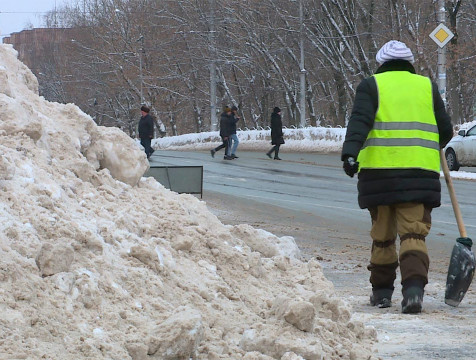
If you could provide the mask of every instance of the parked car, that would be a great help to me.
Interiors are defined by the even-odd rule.
[[[445,148],[445,156],[450,170],[457,171],[462,166],[467,166],[469,167],[476,166],[476,125],[466,130],[460,130],[456,136],[452,138]]]

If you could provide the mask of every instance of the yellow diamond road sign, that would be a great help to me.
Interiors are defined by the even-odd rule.
[[[454,37],[454,34],[442,23],[437,26],[429,36],[432,39],[442,48]]]

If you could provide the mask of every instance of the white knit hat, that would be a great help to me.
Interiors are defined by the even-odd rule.
[[[403,42],[392,40],[383,45],[381,49],[377,52],[376,57],[377,63],[382,64],[391,60],[404,60],[408,61],[413,64],[414,60],[414,57],[410,49]]]

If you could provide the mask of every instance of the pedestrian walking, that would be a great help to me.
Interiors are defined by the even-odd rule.
[[[380,65],[375,75],[361,81],[356,90],[354,106],[349,120],[341,157],[345,173],[352,178],[358,172],[358,202],[360,207],[369,209],[372,222],[370,235],[373,241],[369,267],[372,289],[370,304],[381,308],[390,307],[397,267],[400,266],[403,299],[401,303],[403,313],[421,313],[425,286],[428,282],[429,257],[425,239],[431,229],[431,210],[440,205],[441,195],[439,150],[447,144],[453,135],[452,125],[437,87],[429,78],[417,74],[413,66],[414,58],[412,52],[404,43],[393,40],[383,45],[376,55],[376,60]],[[401,239],[398,256],[396,244],[397,233]]]
[[[229,146],[229,137],[230,137],[232,117],[231,108],[227,107],[226,106],[220,118],[220,134],[223,143],[214,149],[210,150],[212,158],[214,157],[216,152],[224,148],[225,152],[224,159],[227,160],[232,160],[233,158],[228,154]]]
[[[230,124],[229,150],[229,154],[233,159],[237,159],[236,152],[237,149],[239,144],[239,140],[236,133],[237,125],[236,125],[240,118],[238,114],[238,109],[235,105],[231,107],[232,116],[232,120]]]
[[[141,145],[143,146],[148,160],[154,151],[151,145],[151,141],[154,136],[154,121],[152,117],[149,113],[150,111],[149,107],[145,106],[141,106],[141,117],[139,121],[138,128],[139,136]]]
[[[280,107],[275,107],[271,116],[271,144],[274,145],[272,149],[265,154],[271,159],[272,157],[271,155],[274,151],[274,160],[282,160],[279,157],[279,150],[281,145],[285,143],[283,136],[282,126],[281,111]]]

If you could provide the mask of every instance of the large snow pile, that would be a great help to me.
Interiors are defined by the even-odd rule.
[[[145,156],[134,141],[117,130],[99,127],[75,106],[50,103],[37,95],[37,81],[29,70],[17,60],[15,51],[8,45],[0,46],[0,359],[243,359],[373,359],[371,348],[375,338],[375,331],[352,319],[348,305],[336,297],[331,283],[326,280],[317,261],[301,262],[293,238],[280,238],[247,225],[225,226],[207,210],[205,203],[190,195],[178,195],[167,190],[151,178],[140,178],[148,166]]]

